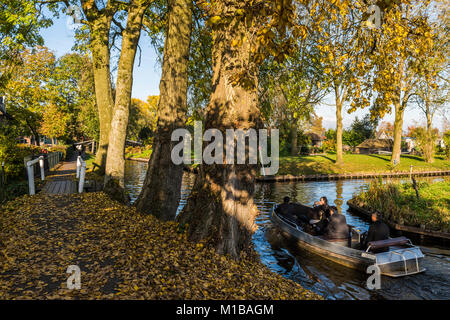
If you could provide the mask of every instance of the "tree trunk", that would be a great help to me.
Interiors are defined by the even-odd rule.
[[[432,121],[430,112],[429,101],[426,101],[426,117],[427,121],[426,132],[426,143],[424,147],[424,159],[427,163],[431,163],[434,162],[433,151],[434,145],[432,133]]]
[[[157,131],[153,142],[152,153],[142,191],[136,202],[137,209],[144,213],[152,214],[163,220],[173,220],[176,215],[180,197],[183,169],[183,165],[175,165],[171,158],[171,150],[178,142],[171,142],[171,135],[174,130],[185,127],[187,107],[187,98],[188,76],[187,69],[189,58],[190,43],[192,24],[192,2],[188,0],[170,0],[169,4],[168,25],[164,49],[164,56],[160,86],[160,96],[157,114],[158,118]]]
[[[192,191],[185,207],[179,218],[179,223],[188,223],[188,234],[190,239],[194,241],[205,239],[221,254],[229,254],[232,258],[240,259],[242,253],[252,253],[251,237],[256,228],[254,221],[258,211],[253,199],[257,166],[249,164],[248,147],[245,154],[246,164],[214,164],[210,165],[202,164]],[[256,129],[261,128],[260,112],[257,105],[257,66],[250,59],[251,47],[249,41],[252,33],[238,17],[232,22],[213,27],[213,64],[212,93],[206,114],[205,129],[214,128],[220,130],[225,138],[225,130],[230,128],[247,130],[251,128]],[[236,2],[219,3],[225,7],[222,11],[232,15],[243,4]],[[242,45],[232,46],[233,39],[244,39]],[[231,80],[238,75],[245,75],[237,81]],[[233,150],[236,155],[236,149],[234,145]],[[248,26],[253,25],[250,21]]]
[[[291,130],[291,156],[297,156],[298,154],[298,130],[297,125],[295,121],[295,119],[294,118],[292,123]]]
[[[342,101],[340,98],[338,88],[335,89],[336,112],[336,164],[339,165],[343,164],[343,154],[342,137],[343,133],[342,112]]]
[[[395,113],[394,132],[393,151],[392,149],[391,164],[395,165],[400,163],[401,149],[402,127],[403,125],[404,105],[400,103],[396,103],[395,106]]]
[[[113,108],[114,103],[112,93],[110,73],[109,33],[111,18],[107,16],[101,16],[90,24],[91,43],[90,47],[93,59],[93,70],[95,90],[96,100],[98,110],[99,122],[99,145],[96,156],[95,162],[100,165],[100,172],[103,173],[105,169],[107,152],[108,152],[109,135]]]
[[[114,106],[110,132],[105,174],[105,186],[104,191],[110,195],[115,199],[122,202],[127,203],[128,199],[124,187],[124,172],[125,166],[124,153],[129,114],[129,107],[131,102],[131,98],[133,79],[133,73],[135,57],[140,36],[142,21],[145,10],[148,4],[137,0],[130,3],[128,9],[128,13],[127,24],[122,36],[122,46],[118,69],[115,104]]]

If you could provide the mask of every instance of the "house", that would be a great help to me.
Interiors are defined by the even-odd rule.
[[[386,139],[392,139],[393,141],[393,137],[387,134],[387,133],[383,131],[384,132],[380,132],[376,134],[376,138],[379,139],[385,140]]]
[[[406,151],[408,152],[412,152],[416,145],[416,143],[414,138],[406,137],[404,140],[406,147]]]
[[[321,146],[322,148],[322,144],[325,139],[325,137],[316,133],[312,132],[304,134],[311,139],[311,146],[320,148]]]
[[[393,146],[393,140],[391,139],[367,139],[364,141],[356,147],[356,153],[363,154],[370,154],[386,152],[392,152]]]
[[[445,147],[445,143],[443,138],[439,138],[435,140],[437,141],[435,142],[438,147],[442,149],[446,148]]]

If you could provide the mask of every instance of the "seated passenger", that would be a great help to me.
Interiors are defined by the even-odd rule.
[[[337,208],[333,205],[330,209],[330,217],[328,218],[328,222],[324,229],[324,238],[329,239],[348,239],[350,234],[348,225],[347,225],[345,216],[339,213]]]
[[[364,248],[367,248],[369,242],[373,241],[386,240],[389,238],[390,232],[389,228],[386,224],[381,221],[380,220],[378,215],[375,211],[371,216],[372,222],[373,222],[369,228],[367,235],[364,241]],[[384,247],[386,248],[381,248],[376,250],[372,250],[372,252],[376,253],[389,251],[389,247]]]
[[[298,218],[293,213],[292,203],[290,203],[290,198],[287,196],[283,198],[283,203],[278,205],[275,209],[275,212],[280,215],[289,220],[296,222],[296,218]]]
[[[320,207],[327,208],[327,210],[329,206],[328,205],[328,201],[326,196],[322,196],[319,201],[314,202],[313,207]]]
[[[279,214],[286,214],[288,211],[290,203],[290,198],[287,196],[283,198],[283,203],[278,205],[275,209],[275,212]]]

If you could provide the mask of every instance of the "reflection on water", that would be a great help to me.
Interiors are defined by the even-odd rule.
[[[366,186],[368,181],[362,180],[341,180],[337,181],[301,182],[268,184],[257,184],[255,199],[260,212],[256,220],[258,228],[253,237],[253,241],[263,263],[273,271],[301,284],[302,286],[320,294],[329,299],[450,299],[450,250],[444,248],[428,247],[422,247],[425,257],[423,264],[427,271],[421,274],[395,279],[382,276],[381,289],[371,291],[366,288],[366,280],[369,275],[341,266],[303,250],[287,242],[274,227],[269,219],[272,206],[287,195],[293,200],[310,206],[323,195],[327,196],[330,204],[334,203],[346,217],[348,223],[364,230],[368,229],[369,223],[361,218],[348,212],[348,206],[346,202],[358,191]],[[126,187],[133,201],[137,198],[144,181],[147,164],[138,162],[126,161]],[[183,180],[180,205],[178,212],[184,207],[195,177],[191,174],[184,174]]]

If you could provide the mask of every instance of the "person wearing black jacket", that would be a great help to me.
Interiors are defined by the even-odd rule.
[[[328,222],[324,229],[324,237],[327,239],[349,239],[349,228],[346,222],[345,216],[339,213],[336,207],[332,206],[329,211],[330,215],[328,219],[327,218]]]
[[[372,241],[386,240],[390,237],[390,232],[389,228],[386,224],[379,220],[378,215],[377,213],[372,213],[371,217],[372,221],[373,222],[369,228],[368,232],[364,242],[364,247],[367,248],[368,244]],[[390,249],[387,247],[385,248],[381,248],[377,250],[373,250],[374,253],[382,252],[386,252]]]

